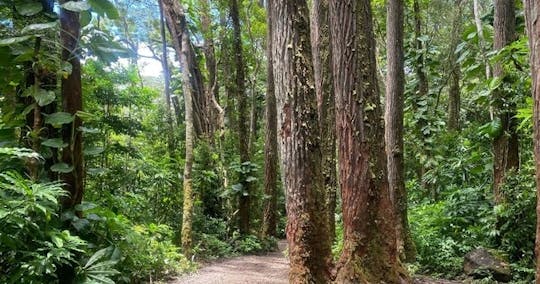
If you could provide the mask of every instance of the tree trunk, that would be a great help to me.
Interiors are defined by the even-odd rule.
[[[447,129],[450,131],[458,131],[460,127],[459,121],[460,109],[460,76],[461,78],[460,64],[456,61],[458,60],[456,52],[457,47],[460,41],[462,20],[462,1],[458,0],[456,3],[457,12],[453,21],[453,25],[451,39],[451,43],[449,51],[449,66],[451,66],[449,77],[450,84],[449,91],[448,110]]]
[[[336,158],[335,129],[335,103],[332,83],[331,62],[329,21],[328,4],[328,0],[313,0],[311,12],[311,37],[315,85],[319,117],[319,125],[321,133],[322,167],[322,171],[326,197],[326,214],[328,215],[329,233],[330,241],[334,240],[335,232],[335,219],[337,179]]]
[[[249,125],[247,97],[245,91],[245,72],[241,34],[239,14],[238,0],[230,0],[230,16],[232,21],[233,31],[234,75],[235,81],[234,90],[238,104],[238,147],[240,155],[240,163],[250,162],[249,147]],[[251,186],[246,180],[247,177],[240,177],[244,193],[239,196],[239,227],[241,234],[249,234],[250,222]]]
[[[62,130],[63,139],[69,146],[63,149],[62,156],[62,162],[74,167],[71,172],[62,174],[61,178],[70,194],[63,202],[63,208],[72,208],[81,202],[84,194],[84,185],[83,181],[84,177],[82,145],[82,132],[77,129],[82,125],[81,119],[74,114],[82,110],[81,67],[79,58],[78,47],[80,32],[79,13],[64,9],[60,9],[60,37],[62,45],[62,60],[68,62],[72,67],[72,71],[70,75],[62,78],[61,87],[63,111],[74,115],[74,121],[64,126]],[[68,1],[61,1],[62,4]]]
[[[533,111],[534,121],[534,138],[533,136],[536,173],[537,202],[536,211],[537,216],[536,231],[536,242],[535,246],[536,264],[536,283],[538,283],[540,279],[540,201],[539,203],[540,197],[540,5],[537,0],[524,0],[525,4],[525,9],[530,51],[530,58],[532,73],[532,93],[534,101],[534,107]]]
[[[164,83],[164,90],[166,106],[166,111],[167,123],[169,128],[169,132],[167,135],[168,143],[168,151],[171,161],[174,159],[175,151],[174,133],[173,116],[171,104],[170,76],[170,72],[169,68],[167,52],[167,40],[165,32],[165,22],[163,8],[163,0],[158,0],[159,4],[160,14],[160,33],[162,44],[162,52],[161,63],[163,71]]]
[[[493,140],[493,190],[495,203],[498,204],[504,201],[504,197],[500,191],[500,188],[504,182],[506,172],[511,169],[517,169],[519,166],[519,159],[518,138],[516,129],[518,124],[514,118],[516,111],[515,103],[511,103],[511,98],[500,88],[492,92],[492,103],[495,116],[500,120],[501,126],[501,134]],[[513,42],[516,38],[515,15],[515,6],[514,1],[502,0],[494,0],[494,7],[495,11],[494,18],[494,50],[499,50]],[[494,76],[502,79],[506,76],[503,66],[501,62],[497,62],[494,66],[493,71]]]
[[[479,0],[474,0],[473,3],[473,10],[476,28],[477,29],[477,33],[479,40],[479,44],[481,52],[481,56],[486,65],[485,68],[486,79],[492,78],[491,77],[491,68],[489,62],[487,62],[486,57],[485,51],[486,45],[484,36],[482,23],[481,18]]]
[[[264,202],[263,223],[262,236],[266,237],[270,236],[277,237],[277,220],[278,216],[277,211],[278,187],[278,157],[277,134],[277,114],[272,58],[272,40],[271,40],[273,21],[270,11],[268,9],[267,14],[267,81],[266,104],[266,120],[265,143],[265,159]],[[268,0],[268,6],[270,8],[272,0]]]
[[[194,135],[199,136],[208,136],[209,130],[209,119],[206,112],[207,109],[202,74],[198,65],[196,55],[188,33],[186,33],[186,42],[188,43],[187,54],[188,69],[186,70],[189,74],[189,82],[192,90],[193,112]],[[172,42],[178,58],[181,60],[183,50],[183,46],[182,46],[184,31],[187,31],[187,25],[185,15],[180,2],[171,0],[161,0],[163,4],[163,10],[167,26],[170,33]]]
[[[331,259],[326,217],[319,213],[324,206],[324,189],[322,177],[321,152],[316,97],[314,82],[310,37],[309,11],[305,0],[274,1],[270,11],[275,22],[272,28],[272,44],[273,70],[278,112],[279,139],[286,194],[286,205],[288,220],[286,229],[289,251],[290,268],[289,283],[328,283],[330,274],[328,265]]]
[[[379,89],[376,77],[375,44],[373,29],[371,5],[369,0],[348,1],[330,0],[331,37],[334,86],[336,97],[336,115],[338,146],[339,176],[341,188],[344,231],[344,246],[337,268],[336,283],[405,283],[409,280],[406,272],[399,262],[396,243],[396,221],[388,183],[387,166],[385,151],[383,118],[380,103]]]
[[[404,5],[403,0],[389,0],[387,6],[387,66],[385,120],[385,134],[386,148],[388,167],[388,178],[390,190],[395,208],[395,212],[397,220],[396,225],[398,251],[404,260],[410,262],[414,261],[416,253],[414,243],[410,235],[407,214],[407,193],[405,188],[404,167],[403,125],[404,107],[404,86],[405,82],[404,73],[404,54],[403,45],[404,23]]]

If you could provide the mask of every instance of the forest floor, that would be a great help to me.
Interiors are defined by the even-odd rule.
[[[278,244],[278,250],[262,255],[250,255],[218,260],[204,265],[198,271],[193,274],[178,277],[167,283],[170,284],[265,284],[288,284],[288,261],[283,253],[286,249],[286,240],[281,240]],[[423,276],[414,277],[414,284],[457,284],[462,282],[435,279]]]

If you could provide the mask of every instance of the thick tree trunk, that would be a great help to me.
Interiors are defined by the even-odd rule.
[[[449,77],[450,84],[449,89],[448,110],[447,129],[450,131],[459,131],[460,126],[459,122],[460,106],[460,76],[461,78],[460,64],[456,61],[458,60],[456,52],[455,52],[460,41],[462,20],[462,1],[458,0],[456,3],[457,12],[454,18],[452,28],[451,43],[449,51],[449,66],[451,66]]]
[[[519,166],[519,143],[516,129],[518,124],[514,118],[516,111],[515,103],[511,103],[511,99],[501,88],[492,92],[492,103],[495,116],[501,121],[501,134],[493,140],[493,191],[495,202],[498,204],[504,201],[504,197],[500,191],[500,188],[504,182],[506,172],[511,169],[517,169]],[[499,50],[511,43],[516,39],[515,15],[515,6],[514,1],[502,0],[494,0],[494,7],[495,11],[494,18],[494,50]],[[505,75],[503,64],[499,62],[494,65],[493,73],[494,77],[503,78]]]
[[[245,91],[245,72],[241,34],[239,14],[238,0],[230,0],[230,16],[232,21],[233,31],[234,75],[235,83],[234,90],[238,104],[238,147],[240,155],[240,163],[250,162],[249,147],[249,125],[247,97]],[[244,194],[239,195],[239,228],[241,233],[245,234],[249,233],[250,224],[251,188],[249,182],[246,182],[246,177],[241,177]]]
[[[311,37],[315,85],[319,117],[319,125],[321,133],[322,167],[323,178],[326,196],[326,213],[328,217],[330,240],[333,241],[335,234],[335,220],[336,198],[337,179],[336,158],[335,129],[335,103],[332,83],[329,21],[328,0],[313,0],[311,11]]]
[[[272,236],[277,237],[277,220],[278,216],[277,211],[278,187],[278,170],[279,172],[278,159],[277,130],[277,114],[272,58],[272,40],[271,40],[273,21],[270,11],[267,11],[267,81],[266,104],[266,120],[265,143],[265,157],[264,204],[262,236],[265,237]],[[268,7],[270,7],[273,0],[268,0]]]
[[[321,170],[322,166],[316,98],[314,83],[310,37],[309,11],[305,0],[274,1],[270,11],[275,22],[272,29],[272,41],[273,69],[278,112],[279,139],[286,194],[286,204],[288,220],[286,231],[289,249],[290,270],[289,275],[289,283],[328,283],[330,275],[328,264],[331,260],[326,217],[319,212],[324,206],[324,189]]]
[[[63,111],[73,115],[82,110],[81,68],[78,50],[78,44],[80,36],[80,32],[79,13],[64,9],[60,9],[60,37],[62,45],[62,60],[70,63],[72,67],[72,71],[70,75],[62,78],[61,87]],[[74,167],[72,171],[61,175],[62,180],[71,195],[63,201],[63,208],[72,208],[81,202],[84,194],[84,185],[83,181],[84,177],[82,145],[82,132],[77,129],[82,125],[81,119],[75,115],[73,122],[64,126],[62,131],[63,139],[69,146],[63,149],[61,161]],[[62,4],[68,1],[61,1]]]
[[[533,115],[534,123],[534,135],[533,139],[534,145],[534,152],[536,164],[536,178],[537,198],[536,215],[537,213],[536,234],[536,243],[535,247],[536,263],[536,283],[540,283],[540,201],[540,119],[540,5],[537,0],[524,0],[525,4],[526,19],[527,25],[527,31],[529,39],[530,54],[530,58],[532,73],[532,92],[534,103]]]
[[[174,132],[173,111],[171,105],[170,75],[167,52],[167,40],[165,30],[165,22],[163,8],[163,0],[158,0],[159,4],[160,14],[160,33],[162,44],[162,52],[161,63],[163,71],[164,83],[164,93],[165,97],[167,122],[169,128],[169,132],[167,136],[168,151],[171,162],[174,158],[175,152]]]
[[[408,277],[398,258],[396,242],[396,221],[388,183],[385,149],[383,119],[380,104],[379,88],[376,77],[375,44],[370,0],[350,1],[330,0],[331,35],[334,86],[336,97],[336,117],[338,144],[339,174],[342,198],[344,233],[344,246],[337,268],[336,283],[407,283]]]
[[[395,212],[397,220],[396,225],[398,251],[405,261],[414,261],[416,253],[414,243],[410,235],[407,214],[407,193],[405,188],[404,167],[403,127],[404,105],[404,83],[405,85],[403,39],[404,29],[404,4],[403,0],[389,0],[387,4],[387,66],[385,120],[385,136],[388,167],[388,178],[390,190],[392,195],[395,208]]]

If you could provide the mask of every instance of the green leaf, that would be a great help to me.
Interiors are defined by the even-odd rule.
[[[42,142],[42,145],[54,148],[63,148],[69,145],[67,144],[69,143],[62,142],[64,141],[60,138],[51,138],[53,139],[48,139]]]
[[[73,171],[74,167],[65,163],[58,163],[51,166],[51,171],[55,172],[64,173],[68,173],[72,171]]]
[[[96,117],[95,115],[87,112],[81,111],[77,111],[76,114],[76,116],[80,118],[83,121],[87,122],[95,119]]]
[[[81,28],[85,27],[86,26],[91,22],[92,18],[91,12],[89,11],[82,11],[80,14],[80,24]]]
[[[57,246],[55,247],[62,248],[63,246],[63,240],[57,236],[56,235],[52,235],[51,237],[51,241]]]
[[[99,207],[95,204],[90,202],[83,201],[82,203],[75,206],[75,210],[80,211],[87,211]]]
[[[89,2],[93,10],[98,14],[102,16],[106,16],[110,19],[117,19],[119,18],[119,14],[116,8],[110,1],[106,0],[89,0]]]
[[[15,4],[15,8],[20,15],[27,16],[32,16],[42,11],[43,9],[41,2],[37,1],[25,1],[23,2],[19,2]]]
[[[64,9],[75,12],[81,12],[90,9],[90,4],[84,1],[70,1],[61,5]]]
[[[82,126],[78,127],[78,130],[84,133],[95,134],[95,133],[99,133],[101,131],[98,129],[94,128],[90,128]]]
[[[104,148],[100,147],[91,146],[89,147],[84,149],[83,151],[84,155],[91,156],[95,156],[100,154],[104,152]]]
[[[246,182],[252,182],[257,180],[257,178],[252,176],[250,176],[246,178]]]
[[[55,100],[56,96],[57,95],[53,92],[55,91],[49,91],[39,88],[38,89],[33,95],[36,101],[39,106],[43,106],[47,105],[51,103]]]
[[[37,24],[31,24],[27,26],[22,29],[22,33],[25,33],[39,31],[52,28],[57,26],[57,22],[53,22]]]
[[[50,124],[51,124],[58,129],[61,125],[66,124],[73,122],[74,118],[71,114],[64,112],[58,112],[46,116],[45,121],[45,123]]]
[[[2,39],[0,39],[0,46],[8,46],[25,41],[31,38],[31,36],[21,36],[19,37],[14,37]]]
[[[89,225],[90,225],[90,222],[86,219],[78,219],[74,221],[73,220],[72,224],[77,231],[81,231],[82,230]]]

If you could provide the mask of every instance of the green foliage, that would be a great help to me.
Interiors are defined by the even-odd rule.
[[[79,256],[86,248],[86,242],[79,237],[61,228],[57,213],[59,208],[58,200],[66,195],[59,183],[35,183],[24,178],[16,172],[5,172],[0,174],[0,283],[14,283],[51,282],[58,277],[58,269],[63,266],[76,264]]]

